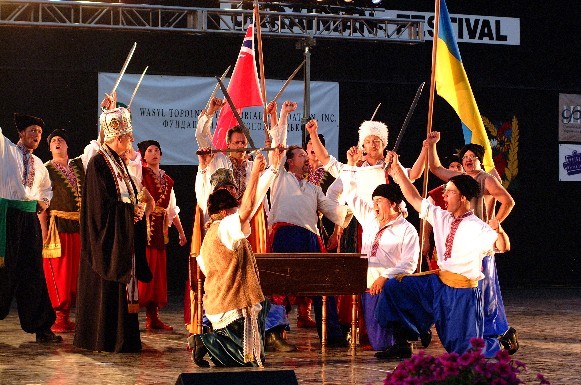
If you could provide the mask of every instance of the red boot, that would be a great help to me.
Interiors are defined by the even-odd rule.
[[[297,320],[297,328],[316,328],[316,323],[311,317],[311,307],[312,301],[310,298],[297,296],[296,301],[298,307],[297,311],[298,315]]]
[[[69,317],[70,313],[70,309],[65,310],[55,310],[56,316],[56,320],[52,327],[51,326],[51,331],[57,333],[70,332],[74,331],[75,327],[75,322],[70,321]]]
[[[159,317],[159,307],[154,304],[149,304],[146,309],[146,330],[159,330],[172,331],[173,327],[162,322]]]

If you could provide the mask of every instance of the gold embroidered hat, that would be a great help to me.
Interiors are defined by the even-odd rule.
[[[100,127],[104,133],[104,140],[108,141],[119,136],[133,132],[130,113],[128,109],[123,107],[119,107],[111,110],[106,110],[101,113],[100,118]]]

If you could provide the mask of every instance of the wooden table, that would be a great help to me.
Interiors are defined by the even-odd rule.
[[[323,296],[322,313],[322,331],[321,342],[323,351],[327,344],[327,320],[326,297],[332,295],[352,295],[351,348],[355,351],[357,338],[359,295],[365,292],[367,286],[366,281],[368,261],[364,254],[352,253],[255,253],[257,262],[262,290],[265,295]],[[197,329],[201,334],[202,326],[202,305],[203,275],[197,267],[197,278],[197,308]]]
[[[365,292],[368,261],[364,254],[349,253],[265,253],[263,254],[255,254],[259,271],[262,290],[265,295],[289,295],[310,296],[319,295],[323,297],[322,316],[322,333],[321,340],[322,348],[326,349],[327,339],[327,318],[326,297],[330,295],[352,295],[351,348],[355,348],[357,341],[358,313],[358,305],[359,295]]]

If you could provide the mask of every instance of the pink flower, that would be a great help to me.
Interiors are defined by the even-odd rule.
[[[435,358],[427,354],[423,351],[400,363],[393,372],[387,374],[384,385],[443,385],[466,384],[489,385],[516,385],[524,383],[517,376],[526,368],[524,363],[511,359],[506,351],[501,351],[496,354],[495,359],[487,360],[481,352],[484,346],[483,339],[471,339],[472,348],[461,355],[453,352],[443,354],[439,357]],[[540,385],[550,385],[550,382],[546,380],[542,374],[538,374],[537,379],[541,380]]]

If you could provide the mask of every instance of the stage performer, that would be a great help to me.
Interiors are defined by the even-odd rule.
[[[496,228],[491,221],[501,223],[507,218],[515,203],[511,195],[502,185],[497,178],[482,169],[482,162],[484,154],[484,148],[477,144],[467,144],[459,152],[464,172],[473,178],[479,183],[481,193],[473,199],[472,206],[476,216]],[[507,319],[500,288],[494,255],[488,255],[483,260],[482,269],[485,277],[478,283],[484,300],[484,337],[488,353],[492,355],[501,348],[505,348],[512,355],[519,349],[518,336],[515,328],[509,326]],[[436,143],[440,140],[440,132],[432,131],[427,138],[430,148],[429,163],[430,171],[443,181],[447,181],[452,176],[461,174],[461,172],[446,169],[442,166],[438,156]],[[496,200],[500,203],[498,210],[494,215]]]
[[[333,201],[341,204],[345,202],[343,195],[343,181],[339,176],[341,171],[345,168],[352,170],[360,170],[365,173],[370,172],[371,176],[358,176],[361,185],[358,192],[360,197],[372,204],[371,197],[373,190],[381,184],[388,183],[387,175],[381,170],[372,170],[385,165],[384,155],[388,144],[388,128],[385,123],[378,121],[365,121],[360,125],[358,133],[359,137],[357,146],[351,147],[347,153],[347,164],[340,163],[335,157],[330,155],[318,137],[318,124],[316,120],[312,120],[306,127],[312,139],[312,149],[324,167],[333,177],[338,178],[329,186],[325,195]],[[342,252],[361,252],[362,242],[362,227],[357,221],[352,221],[345,230],[336,225],[329,241],[330,246],[338,245],[338,250]],[[339,318],[344,329],[348,329],[351,322],[352,296],[338,296]],[[426,151],[423,151],[411,170],[406,170],[414,180],[422,174],[424,167]],[[361,344],[366,348],[370,346],[367,341],[364,318],[361,318],[359,324]]]
[[[67,332],[74,331],[75,323],[70,320],[70,311],[76,300],[81,245],[79,230],[79,219],[82,193],[85,177],[85,167],[93,152],[87,151],[81,156],[70,159],[68,153],[70,140],[66,130],[56,129],[46,138],[53,158],[45,164],[52,184],[53,196],[50,207],[46,211],[39,215],[44,241],[43,254],[44,273],[52,305],[56,313],[56,321],[52,328],[53,332]]]
[[[437,269],[437,253],[433,247],[432,228],[430,224],[424,221],[424,227],[422,249],[422,254],[427,261],[430,270],[434,270]],[[443,184],[429,191],[427,199],[433,204],[445,210],[446,208],[443,193],[446,185]],[[462,165],[458,156],[454,154],[449,157],[449,162],[448,169],[462,172],[463,170]],[[427,146],[426,140],[423,145]]]
[[[245,191],[252,164],[246,152],[233,152],[226,155],[219,153],[201,160],[196,179],[196,198],[202,213],[206,213],[206,203],[211,190],[210,176],[219,168],[232,169],[238,195],[235,198],[240,199]],[[289,323],[285,308],[280,305],[273,304],[266,321],[267,338],[269,350],[282,351],[286,352],[296,350],[295,346],[287,343],[284,337],[285,329],[289,328]],[[282,105],[279,119],[276,113],[277,105],[274,101],[268,104],[267,111],[270,117],[271,127],[269,133],[273,138],[273,142],[265,141],[265,147],[275,146],[286,141],[288,114],[297,108],[296,102],[286,101]],[[248,239],[254,252],[260,253],[266,251],[267,228],[265,214],[268,204],[261,207],[250,220],[252,231]],[[224,104],[221,99],[214,98],[210,103],[208,112],[200,115],[196,132],[196,138],[200,149],[210,148],[212,135],[210,130],[213,116]],[[226,142],[229,149],[247,148],[248,141],[241,127],[235,126],[227,131]],[[208,218],[204,218],[204,224]]]
[[[56,317],[50,301],[42,265],[42,237],[40,225],[37,215],[46,210],[52,197],[51,185],[48,171],[39,158],[32,154],[40,143],[44,124],[43,120],[33,116],[15,113],[14,120],[19,139],[16,145],[3,135],[0,128],[0,311],[0,320],[8,315],[13,297],[17,301],[20,324],[25,333],[36,333],[36,341],[40,343],[59,343],[63,338],[50,331]]]
[[[305,150],[307,154],[309,162],[309,168],[307,180],[314,185],[321,187],[324,194],[327,189],[334,179],[329,172],[325,170],[315,154],[310,134],[307,133]],[[312,300],[310,297],[300,296],[296,296],[295,301],[297,308],[297,328],[316,328],[316,322],[311,316]],[[318,229],[328,252],[337,251],[337,243],[333,244],[329,234],[333,232],[334,227],[334,223],[329,220],[325,217],[319,214]],[[322,134],[318,134],[318,140],[325,146],[325,139]]]
[[[179,246],[184,246],[187,241],[179,216],[180,210],[176,203],[175,193],[173,188],[174,182],[160,167],[162,152],[159,142],[151,139],[138,143],[139,154],[146,164],[141,170],[142,184],[152,196],[155,201],[155,208],[150,216],[146,218],[147,224],[147,241],[146,256],[149,267],[154,277],[149,283],[139,282],[139,299],[140,307],[146,307],[146,330],[163,330],[172,331],[173,327],[162,322],[159,316],[159,308],[167,306],[167,294],[166,245],[168,241],[168,228],[173,224],[179,233]]]
[[[447,183],[444,195],[448,210],[443,210],[422,198],[405,173],[397,166],[398,156],[392,153],[393,162],[389,173],[401,188],[405,199],[433,226],[436,248],[440,257],[438,261],[439,270],[407,276],[403,275],[387,281],[380,296],[376,311],[376,318],[381,325],[393,327],[395,344],[386,350],[375,354],[380,359],[409,358],[412,354],[412,347],[408,340],[415,340],[435,324],[438,335],[446,351],[461,354],[470,348],[470,339],[474,337],[481,338],[483,334],[483,324],[482,301],[477,281],[483,278],[481,267],[484,256],[489,255],[494,247],[503,252],[507,245],[505,232],[496,231],[473,214],[470,201],[480,193],[480,187],[474,179],[466,175],[453,176]]]
[[[197,366],[208,367],[210,363],[204,358],[207,353],[216,366],[263,366],[264,356],[264,347],[265,319],[269,305],[264,296],[261,289],[255,257],[247,240],[250,230],[249,220],[265,195],[268,187],[277,174],[281,156],[280,151],[275,151],[270,154],[271,165],[267,171],[270,176],[265,189],[258,186],[259,177],[266,164],[262,154],[258,154],[254,160],[245,191],[240,202],[226,189],[220,189],[211,194],[208,199],[209,226],[203,241],[198,261],[200,267],[206,278],[204,285],[204,307],[208,318],[212,324],[213,333],[193,334],[187,340],[192,349],[192,359]]]
[[[269,225],[273,227],[269,237],[270,251],[291,253],[296,252],[324,252],[325,248],[320,237],[317,225],[319,211],[336,224],[344,228],[352,217],[347,206],[338,204],[329,200],[323,193],[320,187],[314,185],[306,180],[309,168],[307,153],[299,146],[290,146],[287,151],[284,162],[284,167],[280,166],[280,174],[273,184],[270,196],[272,206],[269,215]],[[329,326],[328,346],[346,346],[347,344],[339,325],[334,301],[331,296],[327,302]],[[322,303],[320,297],[313,297],[317,326],[321,338],[321,326]]]
[[[372,193],[373,205],[357,194],[357,189],[354,178],[349,178],[354,172],[344,171],[345,195],[347,203],[363,228],[361,253],[368,255],[367,284],[368,290],[360,296],[368,339],[373,350],[384,350],[393,345],[393,334],[392,330],[381,325],[375,320],[375,311],[380,294],[386,281],[399,274],[409,274],[414,273],[417,267],[419,256],[419,239],[417,231],[411,223],[406,220],[407,211],[401,190],[396,184],[381,184]]]
[[[155,203],[145,189],[139,192],[121,156],[132,147],[133,138],[130,113],[125,107],[102,111],[99,124],[104,133],[104,142],[99,151],[88,163],[80,218],[81,248],[81,259],[79,273],[79,288],[77,300],[77,322],[73,344],[77,347],[94,351],[121,352],[139,352],[141,348],[138,314],[139,306],[137,281],[150,281],[152,277],[145,255],[146,226],[142,216],[152,211]]]

